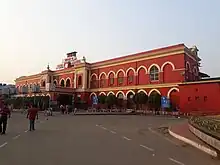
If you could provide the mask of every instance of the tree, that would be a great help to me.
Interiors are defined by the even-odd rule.
[[[153,109],[158,110],[161,106],[161,95],[156,92],[155,92],[151,93],[151,95],[149,97],[148,102],[151,108],[155,108]]]
[[[106,103],[105,99],[106,101],[106,96],[104,95],[99,95],[98,98],[98,102],[101,104],[105,104]]]
[[[140,93],[136,93],[133,98],[133,100],[138,108],[139,104],[141,107],[140,107],[142,110],[142,106],[147,103],[148,99],[148,96],[143,92],[138,92]]]
[[[116,96],[112,94],[111,94],[106,97],[105,102],[108,106],[112,108],[112,106],[116,104],[117,100]]]

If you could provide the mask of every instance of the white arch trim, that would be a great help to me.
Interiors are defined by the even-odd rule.
[[[105,72],[101,72],[99,76],[99,81],[101,77],[104,73],[105,77],[105,80],[107,78],[107,74]]]
[[[55,81],[58,86],[58,81],[55,79],[53,81],[54,83]]]
[[[174,87],[170,89],[167,94],[167,98],[170,98],[170,95],[172,91],[177,90],[175,91],[179,92],[179,89],[175,87]]]
[[[93,92],[90,94],[90,99],[92,95],[93,95],[97,96],[97,94]]]
[[[135,96],[135,92],[133,90],[129,90],[128,92],[127,90],[126,97],[127,99],[127,96],[130,92],[134,94]]]
[[[115,95],[116,94],[112,91],[111,91],[109,92],[108,92],[107,96],[111,94]]]
[[[68,77],[67,76],[66,81],[69,79],[71,83],[71,79],[72,78]]]
[[[116,79],[118,77],[118,73],[121,72],[123,72],[125,78],[126,76],[126,74],[124,70],[123,69],[119,69],[116,73]]]
[[[149,92],[149,97],[151,93],[155,91],[156,92],[161,95],[161,92],[157,89],[151,89]]]
[[[136,74],[136,72],[134,68],[133,67],[129,67],[126,71],[126,76],[127,76],[129,71],[132,70],[133,70],[135,76]]]
[[[119,91],[116,93],[116,97],[118,97],[119,94],[122,93],[124,98],[125,98],[125,95],[123,91]]]
[[[173,63],[169,61],[166,61],[161,67],[161,71],[163,71],[165,66],[165,65],[170,64],[172,67],[174,71],[175,69],[175,67]]]
[[[50,97],[52,96],[48,93],[45,95]]]
[[[148,73],[147,68],[145,66],[141,65],[142,66],[139,66],[137,70],[137,74],[138,74],[140,69],[142,68],[145,69],[146,75]]]
[[[187,70],[187,65],[189,66],[189,70],[191,73],[191,66],[189,62],[187,60],[186,62],[186,68]]]
[[[106,93],[104,92],[100,92],[99,95],[103,95],[102,94],[106,96]]]
[[[64,78],[63,78],[59,81],[59,85],[61,85],[61,81],[64,80],[64,87],[66,84],[66,82]]]
[[[159,72],[161,71],[160,68],[160,66],[159,65],[154,63],[155,64],[151,64],[148,69],[149,74],[151,69],[154,65],[155,66],[157,67]]]
[[[140,91],[139,89],[137,93],[143,92],[147,95],[148,95],[146,91],[142,89],[140,89]]]
[[[90,78],[91,81],[92,79],[92,77],[95,76],[97,81],[98,79],[98,75],[95,73],[93,73]]]
[[[107,76],[109,79],[109,76],[112,72],[113,74],[115,79],[116,75],[116,73],[115,72],[111,70],[111,71],[108,72]]]

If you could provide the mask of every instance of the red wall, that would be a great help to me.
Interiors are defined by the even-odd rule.
[[[135,75],[133,70],[130,70],[127,74],[128,75],[123,75],[120,71],[120,75],[124,76],[123,80],[123,84],[118,84],[118,80],[119,79],[115,78],[113,87],[114,86],[128,86],[135,85],[152,84],[171,83],[180,82],[184,81],[185,77],[181,74],[184,70],[185,66],[185,63],[184,54],[178,54],[180,55],[175,55],[157,58],[155,59],[140,60],[140,61],[123,64],[116,65],[114,66],[96,69],[91,69],[91,74],[95,73],[99,78],[99,74],[103,72],[105,72],[107,76],[110,71],[114,71],[116,74],[119,69],[121,69],[126,73],[126,72],[129,68],[133,68],[136,72],[140,66],[143,66],[147,68],[148,73],[145,72],[147,71],[143,68],[139,69],[138,73]],[[165,65],[163,69],[159,74],[159,80],[157,81],[150,81],[149,68],[152,64],[157,64],[160,68],[158,69],[162,69],[162,65],[167,62],[171,62],[174,66],[175,67],[174,71],[173,68],[169,63]],[[96,88],[100,87],[100,83],[99,80],[95,80],[97,81],[97,86],[93,85],[91,87],[93,88],[97,87]],[[129,75],[133,75],[133,81],[129,83],[128,78]],[[108,77],[106,77],[107,81],[106,82],[105,87],[108,87],[109,85]],[[94,84],[95,81],[93,76],[93,80],[92,84]]]
[[[201,84],[194,84],[180,85],[179,90],[180,88],[180,111],[183,112],[207,112],[219,112],[220,114],[220,83],[203,83]]]

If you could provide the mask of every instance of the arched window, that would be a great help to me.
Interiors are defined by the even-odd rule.
[[[82,76],[79,76],[78,79],[78,86],[81,86],[82,84]]]
[[[114,75],[115,74],[111,73],[109,75],[109,86],[113,86],[114,84]]]
[[[118,80],[118,84],[119,86],[123,84],[124,75],[122,71],[119,71],[117,79]]]
[[[100,87],[105,87],[105,82],[106,78],[104,74],[102,74],[100,78]]]
[[[66,82],[66,87],[70,87],[71,85],[70,79],[67,79]]]
[[[45,87],[45,81],[42,81],[41,84],[42,87]]]
[[[55,79],[54,82],[53,82],[55,86],[57,85],[57,81]]]
[[[63,80],[61,80],[60,86],[63,87],[65,86],[65,81]]]
[[[152,81],[159,80],[159,70],[156,66],[152,66],[154,67],[151,67],[150,72],[150,80]]]

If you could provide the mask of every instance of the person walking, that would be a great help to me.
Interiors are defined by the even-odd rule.
[[[29,131],[34,131],[35,129],[35,119],[39,120],[38,119],[38,110],[35,105],[30,104],[30,106],[28,110],[27,117],[28,119],[29,117]]]
[[[3,105],[0,109],[1,109],[0,112],[0,116],[1,114],[0,119],[0,131],[1,135],[4,135],[6,131],[7,125],[8,116],[9,118],[11,117],[11,113],[6,102],[5,104],[3,101]]]

